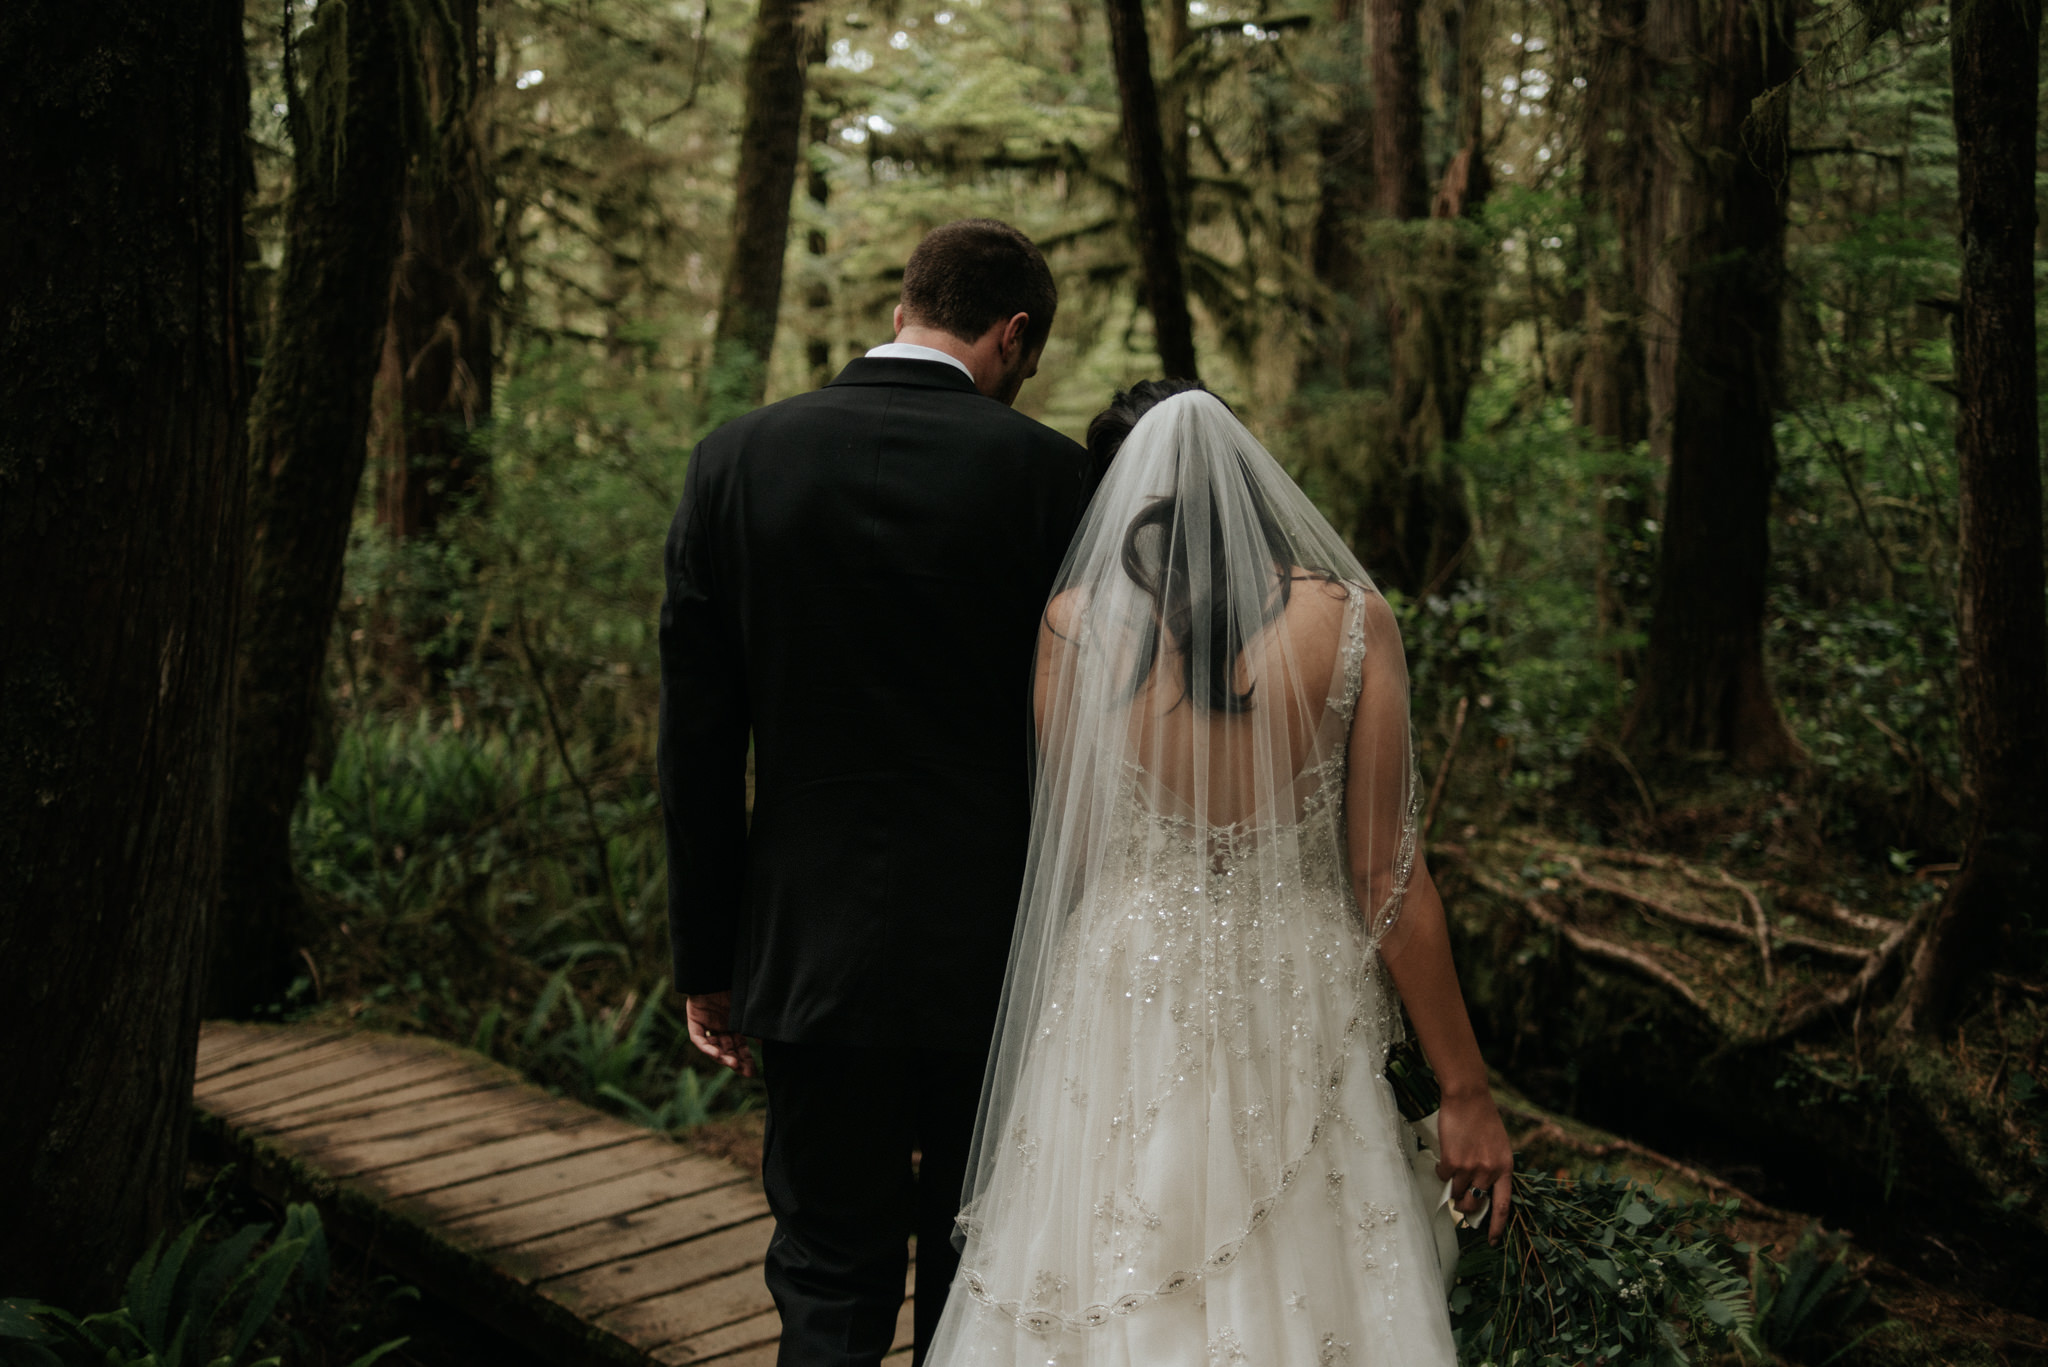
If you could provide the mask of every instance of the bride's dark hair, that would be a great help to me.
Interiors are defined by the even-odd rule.
[[[1196,599],[1186,530],[1180,525],[1178,497],[1169,494],[1149,501],[1125,530],[1121,558],[1124,571],[1152,600],[1154,609],[1142,639],[1128,692],[1134,697],[1156,668],[1163,629],[1176,646],[1183,696],[1205,710],[1238,713],[1250,710],[1255,682],[1240,693],[1233,684],[1236,665],[1251,637],[1285,610],[1298,571],[1288,541],[1272,509],[1247,470],[1244,484],[1263,540],[1276,568],[1274,591],[1264,598],[1260,619],[1250,623],[1233,616],[1228,599],[1212,592]],[[1119,393],[1088,425],[1087,446],[1101,478],[1142,416],[1167,399],[1191,391],[1209,392],[1198,380],[1167,379],[1142,381]],[[1205,586],[1218,585],[1225,577],[1224,529],[1213,498],[1208,501],[1208,573],[1200,578]],[[1203,676],[1195,676],[1194,632],[1199,620],[1222,649],[1212,649]],[[1329,572],[1310,569],[1310,575],[1328,580]]]

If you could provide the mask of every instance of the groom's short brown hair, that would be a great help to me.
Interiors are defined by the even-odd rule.
[[[1030,317],[1023,340],[1028,351],[1042,346],[1049,334],[1057,304],[1057,288],[1043,254],[1027,236],[1004,222],[986,218],[958,220],[933,230],[923,238],[905,266],[901,302],[908,322],[939,329],[971,343],[993,326],[1021,312]]]

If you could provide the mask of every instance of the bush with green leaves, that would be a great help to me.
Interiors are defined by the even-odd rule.
[[[254,1222],[210,1246],[200,1241],[211,1214],[190,1222],[165,1246],[157,1240],[131,1270],[120,1306],[80,1317],[60,1308],[24,1300],[0,1300],[0,1367],[284,1367],[282,1353],[251,1360],[250,1356],[294,1291],[301,1300],[324,1295],[330,1267],[326,1239],[316,1207],[293,1203],[276,1238],[261,1248],[271,1226]],[[369,1367],[407,1342],[401,1337],[381,1344],[356,1358],[348,1367]]]
[[[1752,1343],[1751,1287],[1735,1266],[1741,1250],[1717,1231],[1734,1215],[1738,1202],[1670,1201],[1635,1180],[1598,1171],[1571,1179],[1518,1170],[1506,1233],[1497,1246],[1475,1238],[1464,1251],[1450,1302],[1460,1361],[1468,1367],[1667,1367],[1689,1361],[1692,1351]]]
[[[699,1127],[714,1118],[714,1107],[736,1076],[730,1069],[721,1069],[709,1076],[686,1067],[677,1071],[673,1092],[652,1107],[627,1091],[608,1085],[600,1089],[601,1095],[613,1102],[627,1115],[640,1124],[664,1133],[682,1132]],[[751,1098],[743,1098],[733,1113],[737,1114],[749,1108]]]
[[[1813,1225],[1804,1232],[1786,1260],[1780,1263],[1759,1251],[1752,1259],[1751,1283],[1756,1315],[1751,1338],[1754,1346],[1777,1357],[1828,1367],[1892,1321],[1878,1321],[1857,1330],[1856,1323],[1871,1303],[1871,1287],[1855,1276],[1846,1256],[1845,1235],[1825,1234]]]
[[[594,1101],[610,1092],[625,1091],[642,1082],[663,1060],[656,1029],[667,984],[665,977],[637,1008],[630,994],[614,1010],[586,1010],[570,979],[573,961],[548,980],[519,1040],[533,1069],[559,1079],[576,1095]],[[560,1004],[569,1016],[564,1026],[552,1034],[546,1032]],[[666,1034],[671,1041],[679,1033],[671,1017]]]
[[[338,740],[332,765],[324,780],[311,776],[293,821],[293,845],[299,869],[309,885],[344,905],[390,916],[435,914],[476,893],[511,858],[510,827],[520,805],[520,760],[500,738],[485,738],[436,727],[425,712],[410,717],[368,721],[348,729]]]
[[[666,1133],[688,1131],[713,1119],[715,1105],[725,1097],[732,1112],[746,1111],[753,1097],[727,1098],[736,1075],[727,1068],[705,1075],[683,1061],[685,1028],[663,1005],[668,981],[664,978],[637,1008],[631,993],[611,1010],[586,1009],[570,980],[573,961],[550,978],[518,1039],[528,1070],[595,1104],[608,1104],[639,1124]],[[552,1033],[548,1032],[559,1007],[567,1012],[567,1021]]]

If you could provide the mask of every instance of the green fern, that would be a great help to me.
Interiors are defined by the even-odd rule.
[[[250,1223],[214,1245],[201,1246],[200,1238],[211,1217],[205,1214],[183,1227],[166,1246],[157,1240],[131,1268],[119,1307],[79,1317],[57,1307],[24,1300],[0,1301],[0,1367],[281,1367],[281,1356],[244,1360],[273,1321],[288,1290],[295,1284],[323,1295],[330,1267],[324,1233],[316,1207],[293,1203],[275,1241],[258,1251],[271,1226]],[[349,1366],[369,1367],[408,1341],[401,1337],[373,1348]]]
[[[1759,1252],[1752,1260],[1751,1283],[1756,1310],[1753,1344],[1760,1351],[1828,1367],[1892,1321],[1874,1323],[1851,1336],[1851,1326],[1869,1305],[1872,1293],[1868,1284],[1855,1277],[1845,1255],[1845,1236],[1824,1234],[1815,1224],[1803,1233],[1789,1257],[1781,1263]]]

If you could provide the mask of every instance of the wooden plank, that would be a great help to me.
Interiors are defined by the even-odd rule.
[[[406,1124],[402,1113],[385,1123],[399,1127],[396,1134],[361,1134],[349,1123],[328,1134],[294,1139],[294,1146],[302,1157],[337,1178],[357,1178],[530,1135],[547,1133],[584,1121],[573,1112],[564,1113],[553,1100],[515,1089],[516,1100],[508,1106],[475,1099],[483,1094],[454,1098],[454,1104],[470,1103],[455,1114],[425,1127]]]
[[[298,1096],[391,1066],[395,1055],[387,1048],[363,1040],[344,1037],[312,1049],[264,1061],[196,1085],[195,1098],[214,1112],[233,1119],[241,1110]]]
[[[685,1289],[626,1305],[599,1316],[595,1323],[629,1341],[652,1348],[686,1339],[750,1318],[772,1308],[773,1303],[759,1267],[748,1267]]]
[[[670,1145],[670,1157],[660,1165],[617,1174],[595,1184],[508,1207],[493,1207],[445,1220],[444,1226],[476,1248],[490,1250],[546,1239],[669,1201],[732,1185],[752,1186],[739,1168],[721,1161],[684,1153]]]
[[[195,1091],[195,1103],[239,1128],[262,1128],[257,1111],[273,1111],[279,1106],[295,1102],[317,1103],[320,1098],[348,1084],[391,1071],[391,1063],[370,1050],[308,1063],[298,1074],[259,1080],[224,1094],[204,1091]]]
[[[282,1058],[331,1045],[348,1037],[341,1031],[323,1031],[304,1033],[282,1030],[264,1030],[260,1038],[224,1057],[214,1066],[202,1064],[196,1069],[195,1078],[198,1083],[216,1082],[229,1074],[270,1063]]]
[[[263,1040],[225,1060],[219,1068],[202,1075],[195,1070],[195,1087],[217,1089],[235,1085],[253,1076],[270,1076],[289,1071],[309,1059],[358,1044],[361,1037],[342,1031],[323,1031],[309,1034],[279,1032],[272,1038]]]
[[[605,1310],[692,1287],[732,1272],[761,1267],[774,1223],[764,1214],[750,1221],[669,1246],[651,1248],[639,1256],[622,1257],[538,1283],[540,1291],[588,1319]]]
[[[325,1148],[341,1140],[357,1142],[386,1141],[411,1134],[420,1134],[439,1127],[490,1118],[521,1106],[552,1106],[552,1100],[534,1089],[513,1083],[501,1083],[495,1086],[480,1086],[408,1105],[385,1107],[371,1113],[313,1118],[290,1129],[292,1144],[306,1149]]]
[[[388,1196],[402,1196],[527,1165],[578,1150],[561,1148],[562,1137],[571,1131],[596,1128],[602,1118],[543,1096],[509,1111],[474,1115],[466,1120],[392,1138],[358,1142],[348,1135],[320,1143],[308,1142],[300,1149],[304,1157],[335,1177],[365,1179]]]
[[[584,1269],[628,1259],[768,1216],[766,1199],[748,1183],[734,1183],[614,1217],[581,1224],[571,1229],[522,1242],[502,1250],[503,1260],[533,1279],[556,1278]],[[767,1233],[759,1235],[765,1250]]]
[[[913,1294],[906,1296],[899,1310],[895,1332],[889,1353],[907,1350],[914,1346],[915,1324],[915,1303]]]
[[[741,1360],[773,1362],[780,1333],[779,1315],[771,1310],[761,1315],[658,1347],[652,1355],[656,1361],[675,1367],[685,1364],[715,1362],[718,1367],[736,1367]],[[902,1365],[910,1362],[914,1354],[915,1318],[914,1301],[909,1292],[916,1282],[914,1261],[906,1274],[906,1299],[899,1311],[892,1344],[882,1361]],[[748,1353],[745,1359],[730,1355]],[[765,1346],[765,1353],[748,1351],[761,1349]]]
[[[677,1367],[681,1364],[692,1364],[766,1346],[773,1348],[779,1341],[781,1327],[778,1313],[772,1310],[712,1331],[657,1349],[652,1356],[659,1362]]]
[[[355,1118],[371,1118],[388,1111],[490,1087],[510,1085],[510,1080],[452,1059],[425,1056],[379,1074],[365,1076],[312,1095],[294,1098],[237,1114],[237,1123],[280,1134]]]
[[[202,1022],[196,1048],[196,1075],[203,1076],[218,1071],[232,1060],[277,1038],[277,1031],[263,1031],[251,1026],[227,1022]]]
[[[428,1238],[492,1266],[497,1290],[488,1312],[532,1324],[569,1326],[565,1310],[624,1347],[629,1343],[667,1363],[715,1362],[720,1367],[774,1367],[780,1327],[760,1269],[774,1224],[755,1178],[733,1164],[683,1150],[671,1140],[577,1103],[545,1095],[497,1065],[437,1043],[377,1035],[215,1023],[203,1029],[196,1102],[232,1130],[260,1134],[307,1165],[405,1213]],[[896,1339],[906,1343],[914,1319],[907,1308],[898,1319]]]
[[[770,1344],[747,1350],[737,1354],[715,1360],[719,1367],[777,1367],[779,1348],[779,1344]]]
[[[501,1209],[584,1187],[594,1187],[606,1179],[665,1163],[677,1153],[674,1143],[641,1130],[640,1139],[575,1156],[575,1162],[560,1162],[568,1154],[521,1169],[496,1170],[462,1185],[422,1191],[409,1197],[407,1203],[439,1224],[487,1209]],[[380,1178],[364,1178],[373,1186]]]
[[[251,1023],[226,1020],[201,1021],[196,1050],[197,1059],[202,1066],[216,1067],[238,1054],[265,1043],[277,1044],[281,1040],[295,1036],[302,1040],[311,1034],[326,1033],[301,1027],[264,1026]]]

